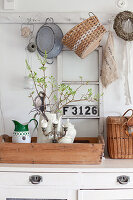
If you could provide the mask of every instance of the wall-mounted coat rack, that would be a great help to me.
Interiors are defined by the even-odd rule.
[[[68,23],[74,24],[79,23],[85,19],[89,17],[88,16],[89,11],[87,12],[64,12],[66,13],[58,12],[60,13],[54,12],[47,12],[43,13],[39,12],[33,13],[35,12],[1,12],[0,15],[0,24],[16,24],[27,23],[30,19],[30,23],[41,24],[42,24],[45,22],[46,18],[51,17],[53,18],[55,23],[60,24],[70,24]],[[110,14],[96,13],[94,14],[97,15],[101,23],[105,25],[108,25],[108,19],[114,19],[114,14]]]

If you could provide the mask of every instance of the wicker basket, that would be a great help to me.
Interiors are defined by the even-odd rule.
[[[103,25],[101,25],[97,17],[92,13],[93,15],[92,17],[89,12],[90,17],[74,27],[68,32],[64,36],[62,41],[64,45],[68,47],[69,49],[74,51],[79,57],[84,58],[90,53],[98,47],[102,38],[103,35],[106,31]]]
[[[108,117],[107,120],[107,144],[108,152],[110,157],[116,159],[132,159],[133,157],[133,119],[133,109],[131,117],[125,117],[125,115],[128,111],[132,110],[130,109],[126,111],[122,117]]]

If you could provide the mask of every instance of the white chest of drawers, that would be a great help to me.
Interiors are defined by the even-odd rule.
[[[0,200],[90,200],[133,200],[133,160],[115,160],[105,159],[101,165],[96,165],[94,166],[88,165],[81,166],[83,165],[20,165],[0,164]]]

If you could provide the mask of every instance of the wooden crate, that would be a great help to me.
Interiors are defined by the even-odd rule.
[[[102,157],[104,149],[104,142],[103,138],[100,136],[96,138],[90,138],[86,137],[82,138],[76,138],[74,143],[72,144],[46,143],[36,143],[36,138],[32,138],[32,143],[26,144],[11,143],[12,139],[11,137],[5,137],[5,141],[3,143],[2,137],[0,137],[0,163],[21,163],[42,164],[100,164],[101,162]]]

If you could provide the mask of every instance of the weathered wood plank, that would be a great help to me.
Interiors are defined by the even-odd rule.
[[[104,143],[102,139],[96,138],[76,138],[75,143],[71,144],[63,144],[55,143],[57,144],[49,143],[36,143],[22,144],[6,142],[0,143],[0,163],[28,163],[49,164],[98,164],[101,162],[102,154],[104,150]],[[36,140],[36,138],[33,138],[34,143]],[[76,143],[76,141],[80,141],[80,143]]]
[[[53,18],[55,23],[62,24],[62,23],[65,24],[73,23],[74,24],[79,23],[85,19],[89,17],[88,12],[51,12],[14,12],[1,12],[0,15],[0,23],[2,24],[6,23],[13,24],[18,23],[16,24],[26,23],[31,22],[29,23],[41,24],[45,23],[46,18],[50,18],[51,17]],[[114,18],[115,14],[111,13],[106,14],[102,13],[95,13],[99,19],[101,23],[108,25],[108,20],[111,19],[111,20]]]

